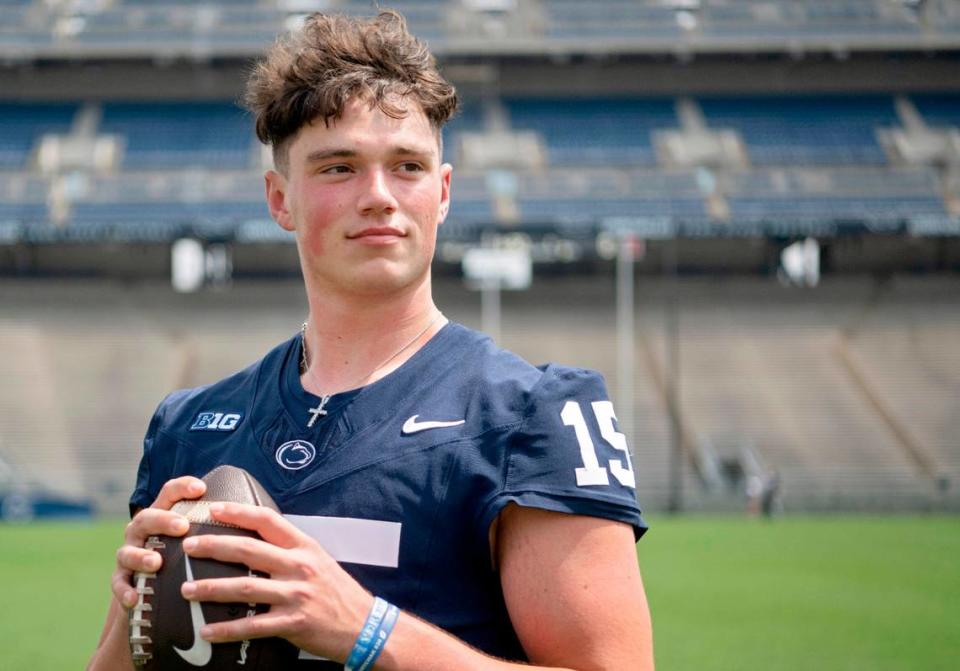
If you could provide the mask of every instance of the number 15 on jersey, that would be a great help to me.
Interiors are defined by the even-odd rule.
[[[576,468],[577,486],[609,485],[609,472],[623,486],[632,488],[636,487],[629,450],[625,435],[617,431],[614,425],[615,417],[612,401],[592,401],[591,406],[603,439],[613,448],[623,453],[624,460],[610,458],[605,466],[600,464],[597,451],[579,403],[575,401],[567,401],[561,412],[561,418],[564,424],[573,428],[579,445],[583,467]]]

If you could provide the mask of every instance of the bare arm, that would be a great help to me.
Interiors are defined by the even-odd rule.
[[[509,505],[499,516],[494,536],[503,589],[511,620],[532,664],[542,665],[535,667],[496,660],[472,650],[453,637],[414,618],[402,619],[384,652],[377,669],[437,669],[464,668],[493,671],[503,669],[552,669],[653,671],[652,636],[649,612],[637,562],[632,528],[618,522]]]
[[[613,521],[510,505],[500,514],[497,550],[505,599],[513,625],[531,661],[548,666],[568,666],[579,670],[596,669],[630,669],[634,671],[653,671],[651,620],[637,561],[633,530],[627,525]]]
[[[632,533],[628,526],[604,520],[509,507],[500,521],[498,552],[507,604],[521,641],[532,661],[546,668],[652,670],[649,616],[637,566]],[[341,661],[347,657],[374,599],[313,540],[271,510],[234,504],[212,505],[211,512],[218,520],[258,531],[265,541],[229,536],[200,536],[189,539],[184,546],[189,555],[243,563],[272,577],[200,580],[184,586],[185,597],[203,601],[255,601],[272,605],[264,615],[209,625],[200,634],[213,642],[277,635],[314,654]],[[375,668],[385,670],[478,670],[532,669],[528,666],[491,658],[430,624],[403,613]]]
[[[131,577],[135,571],[153,572],[160,568],[161,560],[159,553],[143,548],[145,541],[151,535],[181,536],[187,532],[189,524],[185,518],[168,511],[176,501],[187,498],[196,498],[204,492],[205,484],[196,478],[184,477],[167,482],[150,508],[139,511],[125,529],[124,544],[117,552],[117,564],[112,576],[111,587],[114,597],[109,607],[104,627],[96,649],[87,667],[87,671],[129,671],[134,668],[128,641],[128,610],[136,603],[137,595],[131,584]]]

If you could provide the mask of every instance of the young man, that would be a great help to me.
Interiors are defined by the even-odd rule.
[[[130,575],[159,568],[159,555],[143,546],[150,534],[185,534],[186,521],[169,510],[174,502],[202,494],[201,476],[222,462],[245,468],[269,490],[284,514],[230,504],[213,513],[219,520],[258,531],[264,541],[207,535],[183,545],[189,555],[244,563],[271,576],[185,583],[183,594],[189,600],[266,603],[269,613],[203,628],[202,637],[215,642],[265,636],[285,637],[302,650],[297,668],[341,668],[359,645],[358,636],[379,596],[401,609],[374,668],[422,670],[543,668],[642,670],[653,668],[650,620],[635,554],[635,540],[646,529],[636,505],[629,451],[597,373],[554,366],[534,367],[464,327],[447,322],[432,301],[430,267],[437,231],[450,209],[451,166],[441,162],[441,128],[457,108],[456,93],[440,76],[426,47],[407,33],[401,16],[386,11],[368,21],[314,14],[302,30],[275,46],[250,79],[247,99],[261,140],[273,146],[276,170],[266,173],[266,197],[277,224],[295,233],[309,302],[308,320],[300,332],[249,368],[209,387],[176,392],[163,401],[149,427],[124,544],[118,551],[111,610],[90,669],[130,669],[126,611],[137,599]],[[211,412],[232,417],[211,429]]]

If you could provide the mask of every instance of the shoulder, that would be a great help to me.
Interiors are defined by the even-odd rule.
[[[604,379],[597,371],[554,363],[532,364],[514,352],[500,348],[487,336],[458,325],[452,325],[456,330],[456,370],[459,381],[487,403],[516,415],[520,419],[538,411],[539,405],[566,400],[606,400],[607,394]]]
[[[158,407],[151,422],[150,433],[158,431],[175,432],[186,430],[231,430],[249,414],[262,388],[262,380],[271,379],[271,374],[279,369],[285,353],[291,345],[291,341],[286,341],[273,349],[262,358],[247,367],[211,384],[174,391],[164,398]]]
[[[494,471],[491,490],[479,498],[476,530],[478,542],[485,543],[489,528],[506,504],[514,503],[522,507],[610,520],[631,525],[638,538],[646,528],[638,507],[630,452],[625,435],[618,430],[616,414],[602,375],[594,370],[552,363],[534,366],[515,354],[497,347],[488,340],[477,340],[459,364],[471,391],[471,406],[483,420],[475,441]]]

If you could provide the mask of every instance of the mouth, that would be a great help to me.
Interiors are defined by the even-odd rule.
[[[395,228],[388,226],[381,226],[377,227],[372,227],[364,229],[358,232],[346,235],[348,239],[381,238],[393,238],[406,237],[403,232]]]

